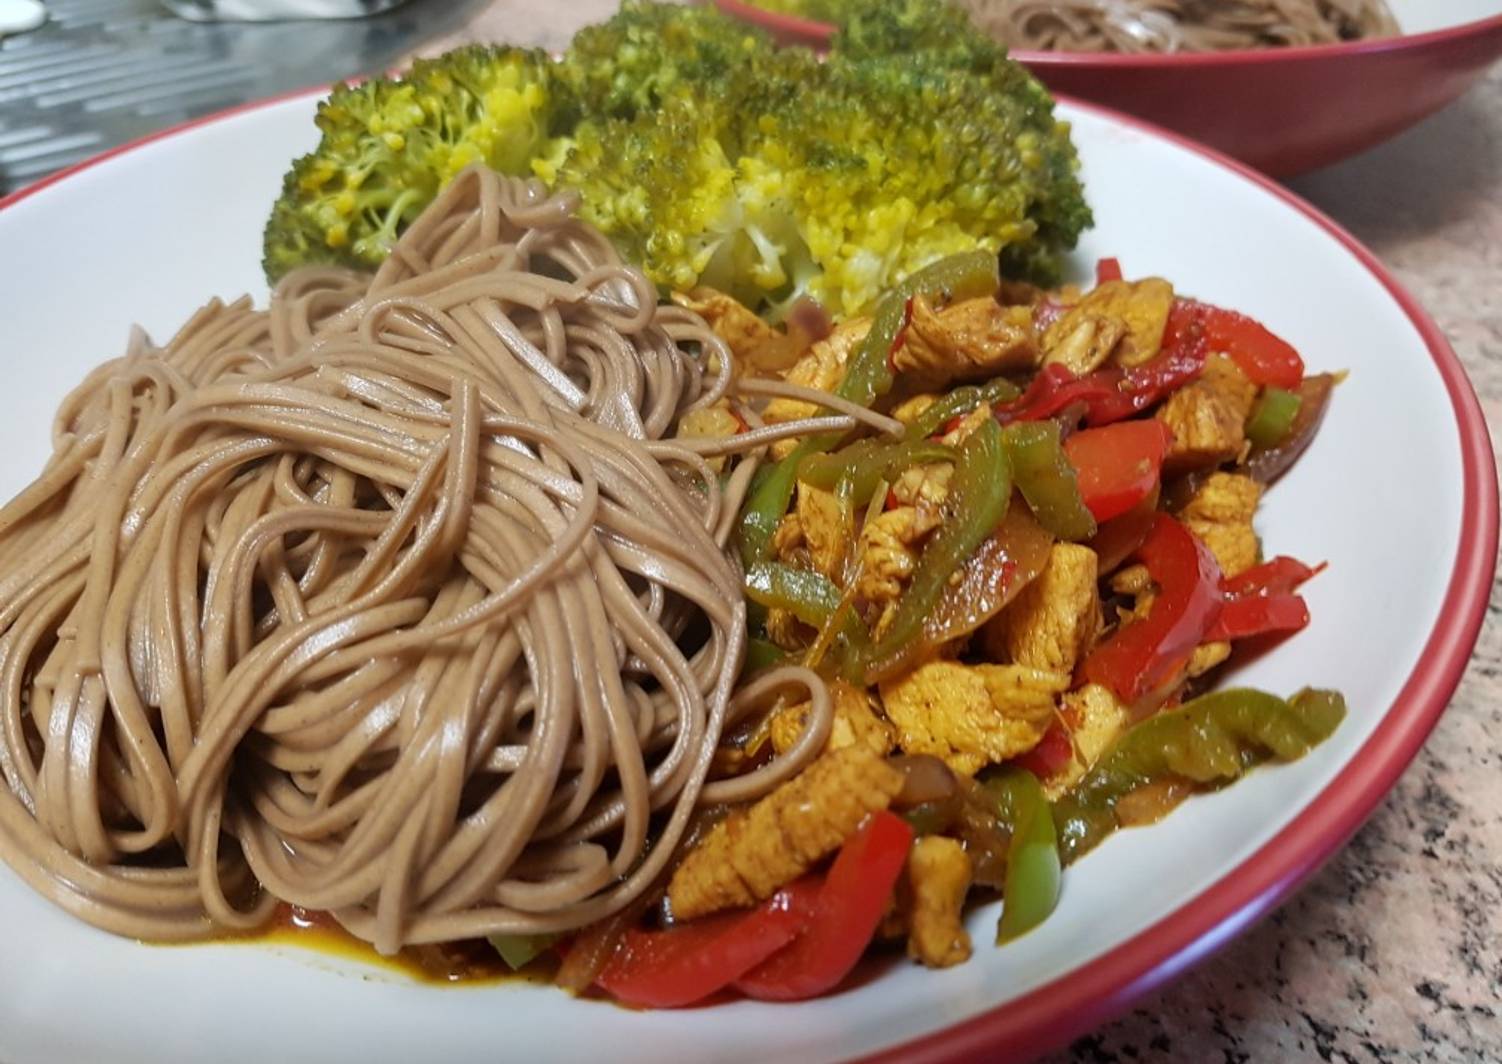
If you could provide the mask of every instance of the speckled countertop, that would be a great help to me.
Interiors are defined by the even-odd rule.
[[[1209,1064],[1397,1064],[1409,1062],[1502,1062],[1502,592],[1495,592],[1479,646],[1450,709],[1414,765],[1354,841],[1286,905],[1209,961],[1148,999],[1127,1015],[1040,1064],[1124,1064],[1164,1060]],[[1368,154],[1292,183],[1294,189],[1341,222],[1386,262],[1445,330],[1475,383],[1495,434],[1502,435],[1502,72],[1502,67],[1468,97],[1407,134]],[[462,36],[563,46],[576,28],[607,15],[616,0],[496,0]]]

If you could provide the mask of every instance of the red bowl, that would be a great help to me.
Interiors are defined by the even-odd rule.
[[[1016,51],[1012,54],[1052,90],[1124,111],[1210,145],[1272,175],[1286,177],[1327,165],[1383,142],[1460,97],[1502,56],[1502,17],[1501,13],[1463,24],[1401,37],[1318,46],[1200,53],[1138,55]],[[713,0],[724,13],[768,30],[779,42],[826,49],[835,27],[765,10],[739,0]]]

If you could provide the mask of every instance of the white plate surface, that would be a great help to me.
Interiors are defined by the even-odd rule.
[[[1455,411],[1419,329],[1374,274],[1333,236],[1289,203],[1204,157],[1089,110],[1066,108],[1073,120],[1098,221],[1076,256],[1082,278],[1097,255],[1118,255],[1130,275],[1163,274],[1184,292],[1249,312],[1297,345],[1313,371],[1349,368],[1321,435],[1297,469],[1271,492],[1257,520],[1268,551],[1332,564],[1307,590],[1314,621],[1308,630],[1237,677],[1285,694],[1307,684],[1340,688],[1349,698],[1351,715],[1332,739],[1298,764],[1261,771],[1220,795],[1194,800],[1156,827],[1119,834],[1067,873],[1061,909],[1040,930],[1004,950],[993,949],[994,908],[973,914],[974,960],[938,974],[904,965],[861,988],[803,1005],[736,1004],[674,1013],[633,1013],[534,987],[434,989],[302,951],[243,946],[153,947],[99,933],[51,907],[0,867],[0,1059],[13,1064],[50,1060],[258,1062],[577,1059],[598,1053],[614,1061],[827,1059],[891,1046],[979,1014],[1078,969],[1175,912],[1250,856],[1312,801],[1354,757],[1414,670],[1439,614],[1458,548],[1463,492]],[[288,160],[314,143],[311,97],[268,106],[175,135],[88,168],[0,212],[0,347],[7,375],[0,397],[0,495],[13,494],[42,466],[55,403],[94,363],[120,353],[132,321],[162,340],[207,296],[266,295],[258,264],[261,226]]]

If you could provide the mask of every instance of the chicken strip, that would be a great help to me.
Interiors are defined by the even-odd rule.
[[[776,372],[786,370],[796,362],[807,345],[807,336],[800,331],[786,332],[776,329],[730,295],[706,286],[700,286],[687,293],[675,292],[672,297],[673,302],[698,314],[726,344],[742,366],[764,372]]]
[[[1095,763],[1126,729],[1129,723],[1128,710],[1109,689],[1101,685],[1089,684],[1063,695],[1060,716],[1069,730],[1074,756],[1067,766],[1041,780],[1045,795],[1053,801],[1067,791]]]
[[[991,660],[1070,674],[1101,628],[1101,607],[1097,584],[1098,560],[1094,551],[1078,544],[1058,543],[1052,547],[1042,572],[1020,592],[1011,604],[982,628],[982,648]]]
[[[1174,437],[1165,460],[1165,472],[1171,473],[1217,465],[1238,459],[1246,445],[1244,427],[1255,400],[1256,387],[1234,361],[1224,355],[1215,355],[1208,359],[1202,376],[1173,393],[1156,416],[1168,426]]]
[[[1253,527],[1253,519],[1262,494],[1262,487],[1252,478],[1239,474],[1217,472],[1207,478],[1179,513],[1179,518],[1212,552],[1225,576],[1233,577],[1257,565],[1261,552],[1260,542]]]
[[[1161,278],[1148,278],[1134,282],[1109,281],[1097,286],[1071,307],[1044,332],[1043,343],[1046,363],[1062,363],[1077,374],[1088,373],[1113,358],[1123,366],[1134,366],[1149,361],[1158,354],[1174,298],[1173,286]]]
[[[831,731],[826,746],[826,750],[837,750],[854,745],[862,745],[883,756],[889,754],[895,745],[895,731],[892,725],[880,716],[872,698],[863,689],[842,681],[835,681],[830,686],[834,715]],[[778,710],[771,723],[771,740],[775,751],[780,755],[792,748],[804,732],[811,703],[804,702]]]
[[[962,921],[963,906],[973,878],[971,860],[960,842],[950,838],[931,835],[918,839],[910,852],[907,867],[911,903],[907,949],[908,955],[930,968],[950,967],[968,960],[972,952],[971,941]]]
[[[733,411],[728,400],[723,399],[709,406],[690,411],[679,420],[676,437],[688,439],[723,439],[732,437],[746,430],[747,426],[744,420]],[[705,459],[711,467],[717,472],[723,472],[728,460],[725,456],[716,456]]]
[[[915,296],[904,340],[892,353],[892,367],[910,386],[927,389],[946,387],[951,382],[982,379],[1035,366],[1040,358],[1031,307],[1004,307],[988,296],[962,301],[937,312],[927,298]]]
[[[871,812],[885,808],[902,787],[903,774],[865,745],[853,745],[823,754],[801,773],[745,809],[731,813],[685,856],[672,875],[668,889],[668,901],[675,919],[691,919],[723,910],[753,906],[798,877],[844,842]]]
[[[930,661],[897,679],[884,682],[879,689],[887,716],[897,728],[900,747],[907,753],[930,753],[942,758],[955,771],[970,776],[987,764],[1000,762],[1027,752],[1037,744],[1053,717],[1056,696],[1069,688],[1070,675],[1016,665],[967,665],[945,660]]]
[[[812,345],[787,373],[785,378],[788,382],[832,393],[843,380],[851,355],[871,328],[870,318],[857,318],[842,323],[826,338]],[[815,405],[795,399],[777,398],[770,401],[761,416],[768,425],[816,416],[820,409]],[[782,440],[772,446],[774,458],[782,459],[797,446],[797,440]]]

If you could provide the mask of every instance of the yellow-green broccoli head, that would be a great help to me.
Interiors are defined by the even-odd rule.
[[[583,216],[600,227],[665,290],[712,283],[774,317],[799,296],[812,295],[843,314],[860,312],[896,280],[947,254],[979,248],[998,253],[1009,272],[1048,281],[1089,220],[1069,135],[1042,86],[941,0],[841,0],[851,12],[826,62],[801,49],[784,49],[708,8],[629,0],[614,19],[581,33],[561,63],[521,49],[474,47],[418,63],[406,77],[338,88],[318,111],[323,142],[290,172],[267,231],[265,268],[273,279],[301,261],[379,264],[400,232],[462,168],[476,161],[580,190]]]
[[[482,162],[505,173],[528,174],[534,158],[550,149],[555,101],[551,60],[541,52],[473,45],[430,60],[421,60],[401,79],[376,78],[356,85],[339,85],[319,107],[315,121],[323,136],[316,150],[293,164],[266,229],[263,262],[272,281],[299,264],[325,261],[372,268],[382,262],[399,235],[449,180],[470,163]]]

